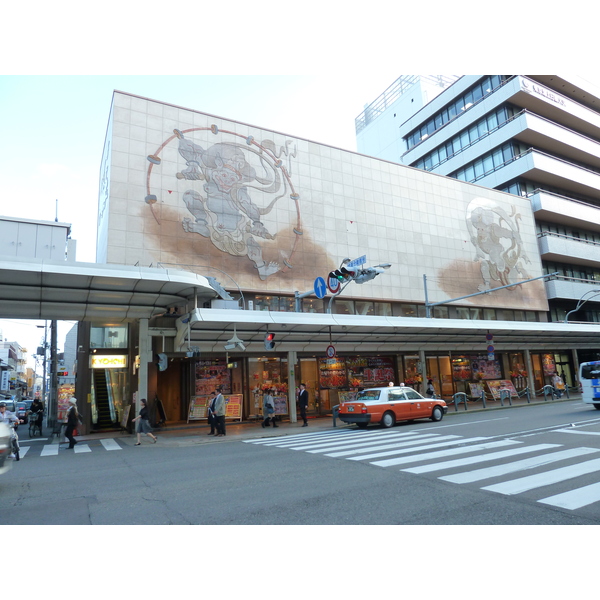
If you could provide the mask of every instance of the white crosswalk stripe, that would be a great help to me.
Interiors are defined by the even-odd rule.
[[[91,445],[82,441],[75,445],[73,449],[73,454],[85,454],[96,451],[107,451],[122,450],[123,448],[115,439],[101,439],[99,445],[95,444]],[[37,445],[25,446],[21,445],[21,459],[31,449],[30,457],[37,455],[43,457],[56,456],[63,452],[67,448],[66,444],[46,444],[42,446]],[[36,453],[39,449],[39,454]]]
[[[244,440],[245,443],[298,451],[354,461],[361,461],[384,468],[399,467],[402,472],[419,475],[444,471],[459,471],[446,475],[439,475],[438,479],[457,484],[477,484],[492,479],[506,479],[488,484],[480,489],[506,495],[515,495],[573,480],[575,486],[578,477],[600,472],[600,458],[579,460],[600,451],[594,448],[580,447],[566,449],[559,443],[528,444],[521,440],[448,435],[425,430],[400,431],[396,429],[372,431],[351,431],[316,432],[256,440]],[[570,510],[575,510],[600,501],[600,482],[586,485],[553,495],[546,495],[535,502]],[[524,470],[547,469],[527,476],[519,476]],[[465,468],[490,462],[488,467],[465,470]],[[527,454],[532,456],[517,460],[512,459]],[[560,462],[571,463],[576,460],[574,464],[559,465]],[[545,469],[551,465],[558,467]]]

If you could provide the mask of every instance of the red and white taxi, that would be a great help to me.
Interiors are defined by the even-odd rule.
[[[381,424],[384,428],[392,427],[397,422],[424,418],[428,418],[434,421],[440,421],[447,412],[448,408],[445,401],[441,399],[426,398],[411,388],[403,386],[372,388],[357,392],[355,400],[341,403],[338,408],[339,420],[349,424],[355,424],[361,428],[365,428],[370,424]]]

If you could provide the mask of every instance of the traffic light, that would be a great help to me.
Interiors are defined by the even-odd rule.
[[[336,279],[341,282],[349,281],[353,279],[356,273],[354,270],[348,269],[345,267],[341,267],[340,269],[330,272],[329,275],[330,278]]]
[[[270,332],[265,333],[264,341],[264,345],[266,350],[270,350],[274,348],[274,342],[275,334]]]
[[[60,377],[67,377],[68,375],[68,371],[59,371],[58,373],[57,371],[57,376]]]

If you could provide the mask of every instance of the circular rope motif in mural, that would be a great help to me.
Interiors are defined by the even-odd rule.
[[[246,256],[253,262],[261,281],[276,273],[292,268],[292,259],[302,232],[299,199],[291,178],[292,161],[296,156],[296,150],[290,151],[291,140],[278,148],[272,140],[256,141],[253,136],[246,136],[212,126],[182,130],[174,129],[174,135],[165,140],[153,154],[148,155],[147,194],[145,199],[158,223],[153,205],[159,200],[151,188],[152,169],[162,166],[161,155],[170,144],[177,144],[178,155],[185,160],[185,167],[173,175],[178,179],[190,182],[190,186],[181,196],[190,215],[181,220],[183,229],[209,239],[216,248],[234,256]],[[278,248],[280,261],[265,261],[263,257],[264,244],[269,240],[275,240],[276,233],[263,223],[276,205],[286,196],[292,201],[295,212],[295,223],[291,223],[294,236],[290,248]],[[222,141],[203,146],[193,140],[193,132],[210,132]]]

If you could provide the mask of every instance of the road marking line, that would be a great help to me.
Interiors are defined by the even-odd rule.
[[[335,457],[348,456],[354,454],[359,454],[367,451],[371,452],[375,451],[406,447],[426,443],[430,441],[439,441],[457,438],[460,436],[447,435],[449,436],[440,436],[436,434],[429,434],[427,435],[419,436],[418,439],[412,439],[408,441],[403,440],[388,444],[380,445],[375,445],[369,444],[369,447],[358,447],[361,446],[365,446],[365,444],[360,444],[350,449],[345,449],[326,454],[326,456]],[[308,451],[309,453],[328,452],[336,448],[330,448],[323,450],[314,450]]]
[[[486,437],[476,437],[474,438],[460,438],[456,440],[432,444],[396,451],[390,451],[372,455],[353,457],[348,458],[348,460],[364,460],[377,457],[386,456],[430,449],[450,446],[463,443],[467,444],[476,441],[484,441],[490,439]],[[392,466],[402,463],[403,458],[396,458],[379,461],[370,462],[370,464],[383,467]]]
[[[424,436],[418,436],[402,434],[393,434],[383,438],[379,437],[375,438],[370,437],[350,440],[343,440],[339,442],[332,440],[318,444],[314,444],[292,447],[289,449],[298,450],[305,450],[308,452],[325,452],[340,449],[364,446],[371,446],[381,444],[387,442],[393,442],[406,440],[410,440],[422,437],[430,437],[437,434],[427,434]]]
[[[264,445],[277,445],[282,447],[287,446],[300,445],[304,444],[309,448],[311,444],[316,445],[327,443],[333,444],[346,440],[377,439],[381,437],[412,436],[417,434],[413,431],[407,432],[400,432],[392,430],[375,432],[346,432],[342,434],[324,435],[318,438],[300,439],[290,439],[287,435],[285,438],[271,439],[264,442]]]
[[[493,485],[482,488],[486,490],[508,495],[518,494],[535,488],[561,482],[582,475],[600,471],[600,459],[592,460],[542,473],[521,478],[503,483]]]
[[[26,457],[25,456],[30,448],[29,446],[20,446],[20,458]]]
[[[440,477],[443,480],[455,483],[469,483],[520,471],[541,466],[575,457],[598,452],[598,450],[590,448],[575,448],[562,451],[550,453],[531,458],[487,468]]]
[[[44,445],[41,452],[40,456],[49,456],[58,455],[59,449],[59,444],[53,444],[49,445]]]
[[[77,453],[82,453],[91,452],[91,450],[88,444],[86,444],[78,443],[74,448],[74,452]]]
[[[571,510],[578,509],[593,503],[600,501],[600,483],[595,483],[586,486],[539,500],[538,502],[554,506]]]
[[[496,452],[483,455],[474,456],[453,460],[424,465],[407,469],[403,469],[403,471],[417,474],[422,473],[453,468],[458,467],[505,458],[516,455],[559,447],[559,444],[541,444],[530,446]],[[506,440],[507,443],[497,442],[481,445],[476,449],[489,449],[493,447],[508,445],[521,442]],[[409,461],[414,457],[408,457]]]
[[[556,432],[567,433],[576,434],[587,435],[600,436],[600,432],[591,432],[581,431],[573,429],[559,429],[553,431]]]
[[[102,445],[105,449],[109,451],[114,450],[122,450],[122,447],[113,439],[101,439],[100,441]]]

